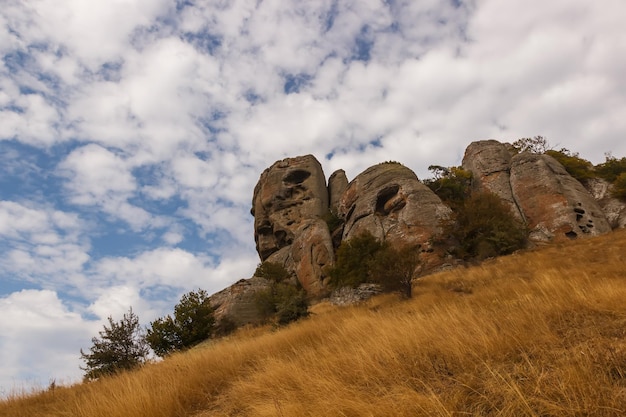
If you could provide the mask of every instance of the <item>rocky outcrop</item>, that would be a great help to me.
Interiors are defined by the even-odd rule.
[[[334,171],[327,184],[321,165],[311,154],[277,161],[262,173],[254,190],[251,213],[254,217],[254,236],[260,260],[282,264],[293,275],[311,297],[318,298],[328,295],[326,268],[334,263],[335,251],[342,242],[366,232],[394,246],[414,246],[420,249],[420,272],[433,271],[454,267],[456,260],[445,254],[445,244],[434,246],[430,243],[440,235],[442,222],[451,217],[451,210],[427,186],[420,182],[413,171],[398,163],[383,163],[368,168],[349,182],[343,170]],[[495,194],[510,207],[512,214],[528,227],[531,241],[540,242],[604,234],[617,227],[626,227],[626,204],[610,197],[609,185],[601,180],[591,180],[586,184],[591,193],[567,173],[563,166],[550,156],[516,152],[511,145],[491,140],[470,143],[463,158],[463,168],[472,172],[474,189]],[[261,319],[256,307],[256,294],[269,288],[270,284],[265,278],[253,277],[247,280],[241,280],[210,298],[218,319],[227,316],[239,326],[249,323],[258,323]],[[380,289],[367,285],[355,290],[342,290],[332,294],[334,302],[341,304],[366,299]]]
[[[348,186],[348,181],[344,170],[337,170],[329,177],[328,186],[329,195],[330,201],[330,209],[332,213],[337,214],[339,205],[342,197],[344,193]]]
[[[570,238],[581,236],[595,236],[610,232],[611,228],[608,223],[601,208],[587,190],[564,169],[562,165],[549,155],[541,155],[525,152],[514,156],[511,160],[511,188],[529,229],[531,239],[538,241],[550,241],[564,236]]]
[[[329,211],[329,197],[324,174],[321,165],[313,155],[305,155],[276,162],[262,173],[254,191],[252,208],[251,212],[254,216],[255,242],[261,261],[277,262],[285,266],[287,270],[293,272],[306,291],[313,296],[319,296],[323,292],[325,276],[323,272],[325,266],[335,261],[329,229],[321,219]]]
[[[510,208],[514,216],[521,221],[523,221],[522,215],[515,201],[511,187],[510,178],[511,159],[512,155],[506,145],[494,140],[485,140],[471,143],[467,148],[462,163],[462,167],[466,170],[471,171],[473,175],[473,186],[477,189],[490,192],[500,197]]]
[[[473,186],[478,190],[490,192],[499,196],[511,209],[514,215],[528,226],[531,242],[546,242],[556,239],[583,236],[593,236],[609,232],[611,228],[602,209],[586,189],[566,171],[560,163],[548,155],[533,154],[526,152],[512,155],[510,147],[495,140],[476,141],[468,146],[463,161],[463,167],[473,173]]]
[[[619,228],[626,228],[626,203],[618,199],[611,197],[611,191],[612,185],[605,180],[597,178],[588,180],[585,185],[586,188],[598,203],[605,215],[610,227],[614,229]]]
[[[389,242],[393,245],[405,245],[418,246],[425,254],[431,254],[434,250],[430,243],[433,237],[441,233],[440,222],[451,214],[450,208],[443,204],[439,197],[420,181],[412,170],[398,163],[383,163],[369,168],[357,176],[350,182],[339,203],[338,214],[344,221],[343,240],[348,240],[364,232],[369,232],[379,240]],[[435,262],[436,256],[424,255],[426,263]]]
[[[269,281],[263,278],[257,277],[253,277],[249,279],[243,279],[223,290],[210,296],[209,301],[215,313],[216,318],[220,319],[227,317],[238,327],[248,324],[257,324],[261,322],[263,318],[258,310],[256,302],[256,295],[260,292],[268,289],[270,285]]]

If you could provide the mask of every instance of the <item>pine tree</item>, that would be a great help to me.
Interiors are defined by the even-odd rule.
[[[80,368],[86,372],[85,379],[92,380],[126,370],[131,370],[145,363],[149,350],[142,332],[137,315],[130,308],[128,313],[124,315],[122,320],[115,323],[110,315],[108,318],[109,326],[104,325],[104,330],[99,332],[99,337],[92,337],[93,345],[87,353],[80,349],[81,359],[85,361],[86,366]]]

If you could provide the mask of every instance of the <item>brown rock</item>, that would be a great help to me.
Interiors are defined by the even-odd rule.
[[[315,297],[323,294],[325,280],[324,267],[334,262],[334,253],[329,228],[321,218],[329,212],[328,191],[321,165],[312,155],[298,157],[285,159],[274,164],[262,173],[254,192],[252,213],[255,217],[255,239],[261,260],[280,263],[289,271],[293,272],[308,294]]]
[[[621,228],[626,228],[626,203],[618,199],[611,197],[611,191],[612,185],[608,182],[606,180],[597,178],[598,179],[591,179],[586,181],[585,186],[586,188],[596,200],[602,209],[609,224],[612,229]]]
[[[257,277],[253,277],[249,279],[243,279],[223,290],[210,296],[209,301],[215,312],[216,322],[225,317],[227,317],[239,327],[248,324],[258,324],[262,322],[263,318],[259,312],[256,302],[256,295],[260,292],[268,289],[270,285],[269,281],[263,278]]]
[[[336,170],[329,178],[328,184],[330,203],[330,210],[337,215],[338,211],[338,207],[342,196],[348,186],[348,181],[344,170]]]
[[[262,173],[254,191],[252,213],[255,218],[254,222],[256,247],[262,261],[266,260],[271,254],[286,246],[291,245],[295,238],[295,232],[305,220],[317,218],[325,214],[328,210],[328,192],[324,175],[321,166],[313,155],[305,155],[276,162]]]
[[[472,180],[474,188],[480,191],[486,191],[494,194],[500,197],[510,208],[514,216],[521,221],[523,220],[522,216],[515,200],[511,189],[510,178],[511,155],[507,146],[495,140],[485,140],[481,141],[473,142],[467,147],[462,163],[463,168],[472,172],[473,177]]]
[[[343,240],[347,240],[364,232],[369,232],[381,241],[388,241],[395,245],[415,245],[420,247],[423,252],[432,252],[430,245],[431,238],[441,233],[440,224],[442,219],[450,215],[450,209],[426,186],[420,182],[413,171],[398,163],[382,163],[369,168],[354,178],[344,193],[339,205],[339,214],[345,221]],[[423,256],[434,260],[436,256]]]
[[[325,288],[326,280],[325,267],[334,263],[334,255],[333,244],[326,223],[320,219],[313,219],[303,224],[298,230],[292,246],[291,253],[297,278],[309,296],[319,297],[325,294]]]
[[[573,238],[580,236],[595,236],[609,232],[611,229],[599,205],[581,184],[567,173],[561,164],[548,155],[540,155],[523,152],[511,158],[511,167],[510,178],[513,195],[528,226],[531,240],[539,242],[566,237]]]

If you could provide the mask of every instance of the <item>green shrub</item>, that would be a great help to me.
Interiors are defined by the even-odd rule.
[[[85,380],[93,380],[101,377],[136,368],[145,363],[149,351],[142,333],[138,317],[130,308],[128,314],[124,314],[123,319],[118,322],[114,322],[112,317],[108,316],[109,328],[105,324],[103,331],[99,332],[99,337],[92,338],[93,345],[87,353],[80,349],[81,359],[85,361],[86,366],[80,368],[86,372]]]
[[[371,233],[367,232],[342,243],[337,252],[335,266],[327,270],[330,277],[329,286],[336,288],[347,286],[355,288],[359,285],[366,282],[379,284],[387,291],[400,291],[410,299],[412,290],[412,281],[416,269],[419,264],[419,247],[409,247],[395,248],[387,242],[379,242]]]
[[[412,294],[412,283],[416,269],[420,262],[420,254],[419,247],[406,246],[401,248],[395,248],[385,242],[375,254],[370,266],[369,274],[372,281],[379,284],[387,291],[400,291],[406,298],[411,298]]]
[[[264,320],[269,321],[274,319],[277,325],[284,325],[309,315],[308,306],[308,301],[304,290],[288,283],[284,282],[272,282],[271,286],[267,289],[256,294],[255,302],[257,310]]]
[[[428,169],[433,172],[434,178],[425,180],[424,183],[434,192],[440,197],[442,201],[451,206],[456,206],[462,204],[465,199],[470,195],[472,178],[472,173],[460,167],[455,167],[447,168],[435,165],[431,165]]]
[[[275,262],[271,262],[265,261],[257,266],[254,275],[255,276],[267,279],[274,282],[281,282],[289,278],[291,274],[282,264]]]
[[[191,347],[211,337],[214,330],[215,321],[212,308],[209,302],[209,297],[205,290],[200,290],[190,292],[184,295],[174,309],[174,317],[168,316],[158,319],[151,323],[151,327],[147,331],[146,340],[157,356],[164,356],[174,351],[181,350]]]
[[[464,259],[484,259],[490,257],[508,254],[525,246],[527,242],[527,232],[525,228],[513,215],[509,207],[498,197],[490,193],[474,193],[454,212],[454,221],[450,221],[445,228],[449,235],[459,243],[455,254]]]
[[[614,189],[613,187],[612,195],[613,197],[621,200],[626,201],[626,171],[617,177],[613,183]]]
[[[590,162],[579,157],[577,153],[572,153],[565,149],[561,149],[560,151],[550,150],[546,151],[546,154],[551,156],[563,165],[563,166],[570,175],[579,181],[584,183],[587,180],[595,177],[593,166]]]
[[[519,152],[529,152],[537,154],[542,154],[547,152],[551,148],[546,138],[542,136],[536,136],[532,138],[521,138],[512,143],[512,146]]]
[[[608,182],[613,183],[622,173],[626,172],[626,157],[618,159],[608,154],[604,163],[596,165],[594,168],[595,173],[600,177],[608,181]]]
[[[342,242],[337,251],[335,265],[327,270],[330,286],[336,288],[347,286],[356,287],[362,283],[367,282],[370,277],[369,272],[374,255],[382,248],[382,243],[377,240],[371,233],[365,233],[349,240]]]

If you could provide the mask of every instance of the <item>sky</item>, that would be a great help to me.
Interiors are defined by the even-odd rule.
[[[87,350],[109,316],[118,321],[130,306],[144,325],[173,311],[182,294],[200,288],[212,293],[252,274],[259,260],[254,248],[253,219],[250,212],[253,189],[262,171],[281,158],[310,154],[318,157],[327,178],[336,169],[344,169],[349,180],[371,165],[390,160],[401,162],[422,178],[429,177],[428,165],[459,166],[466,146],[474,140],[495,139],[505,142],[541,135],[557,148],[565,147],[596,164],[604,161],[606,151],[620,157],[626,155],[626,3],[622,0],[356,0],[109,0],[0,0],[0,344],[0,396],[24,388],[80,381],[80,348]]]

